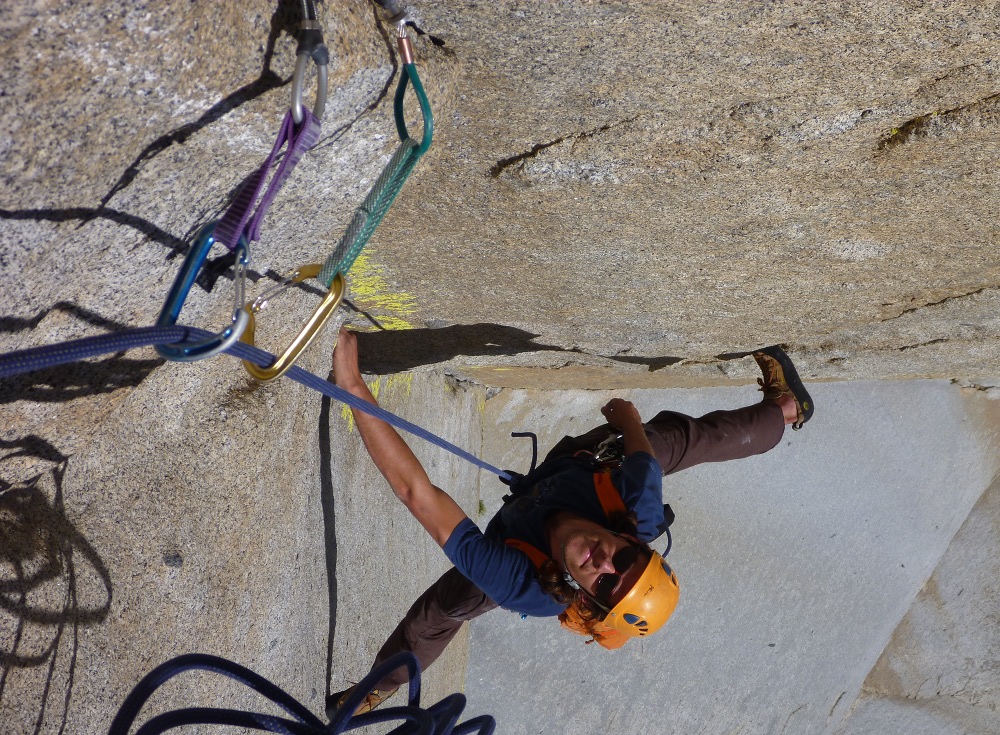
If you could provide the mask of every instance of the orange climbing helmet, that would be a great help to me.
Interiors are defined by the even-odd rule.
[[[654,551],[641,575],[624,597],[608,610],[602,622],[629,637],[643,637],[655,632],[663,626],[675,610],[679,597],[679,586],[674,572],[663,557]]]

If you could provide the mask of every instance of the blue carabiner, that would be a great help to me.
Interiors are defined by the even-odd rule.
[[[156,345],[156,350],[160,356],[172,361],[191,362],[210,357],[223,352],[241,337],[249,322],[250,316],[243,308],[246,273],[246,267],[249,263],[249,247],[245,237],[241,236],[234,251],[237,259],[234,281],[235,291],[234,308],[231,325],[209,339],[171,344]],[[212,221],[200,229],[168,294],[156,324],[159,327],[175,325],[195,279],[215,241],[214,230],[217,223]]]

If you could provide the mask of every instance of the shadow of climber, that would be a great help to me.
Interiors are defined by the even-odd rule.
[[[24,725],[30,707],[34,735],[44,731],[64,732],[73,691],[81,626],[103,622],[110,608],[112,596],[111,576],[98,553],[66,517],[62,485],[69,460],[42,438],[31,436],[16,441],[0,441],[0,610],[0,721],[12,722],[14,711]],[[52,464],[49,469],[26,481],[11,483],[3,479],[5,465],[29,456]],[[35,702],[25,701],[24,692],[37,692]]]

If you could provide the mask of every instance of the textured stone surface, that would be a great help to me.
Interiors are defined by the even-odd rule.
[[[871,721],[889,716],[911,719],[906,731],[920,733],[958,732],[987,734],[1000,730],[1000,638],[997,633],[1000,622],[1000,561],[1000,486],[996,482],[984,494],[953,541],[951,546],[898,628],[867,679],[861,697],[843,735],[869,731]]]
[[[436,112],[436,141],[370,246],[385,286],[366,306],[385,318],[404,317],[413,326],[481,323],[523,329],[571,362],[594,363],[600,355],[657,369],[665,359],[698,364],[763,343],[785,341],[814,356],[808,368],[819,377],[989,377],[997,357],[997,281],[996,166],[999,92],[995,3],[922,3],[904,11],[891,3],[672,5],[570,2],[416,5],[418,64]],[[234,6],[138,3],[117,14],[86,3],[14,2],[2,12],[7,74],[2,104],[3,281],[33,288],[10,288],[9,315],[30,319],[64,299],[129,324],[150,319],[177,254],[196,227],[219,210],[267,150],[287,102],[296,8],[257,1]],[[337,1],[321,8],[331,51],[331,100],[323,138],[276,204],[255,258],[256,272],[283,271],[324,254],[393,147],[388,107],[396,60],[371,6]]]
[[[819,383],[809,386],[818,410],[801,432],[788,432],[771,452],[745,460],[697,466],[664,479],[664,494],[676,514],[670,558],[682,589],[678,608],[662,631],[613,652],[605,651],[545,620],[529,619],[498,611],[473,622],[468,689],[470,698],[498,716],[498,731],[560,733],[725,733],[849,733],[853,735],[996,731],[996,690],[995,479],[999,470],[1000,404],[980,393],[940,381]],[[621,392],[505,390],[486,404],[486,422],[498,430],[486,437],[485,455],[504,466],[524,467],[528,456],[527,440],[507,440],[506,431],[537,429],[542,447],[594,425],[602,402]],[[751,387],[625,391],[646,418],[665,408],[697,415],[719,408],[735,408],[757,399]],[[900,680],[891,692],[901,698],[941,681],[942,696],[904,703],[875,690],[873,669],[885,649],[881,670],[891,669]],[[482,495],[490,511],[499,506],[502,488],[484,481]],[[967,729],[927,727],[957,713]],[[934,583],[948,602],[934,609]]]
[[[448,567],[446,558],[389,492],[366,456],[340,405],[321,402],[318,395],[288,382],[252,390],[232,359],[160,368],[117,406],[88,441],[61,442],[59,430],[2,441],[0,457],[0,665],[0,716],[6,733],[101,732],[139,678],[173,656],[196,651],[222,656],[254,669],[288,691],[315,713],[322,713],[327,684],[337,690],[363,677],[385,635],[421,590]],[[372,382],[385,406],[403,413],[413,403],[440,408],[420,421],[457,444],[476,449],[483,389],[449,387],[440,376],[411,376]],[[148,713],[184,705],[262,707],[248,691],[219,679],[188,674],[153,700]],[[414,448],[433,474],[453,478],[456,497],[474,518],[479,507],[476,469],[420,442]],[[461,688],[467,661],[463,639],[425,679],[425,701],[432,702]]]
[[[388,240],[380,250],[408,263],[397,280],[438,316],[455,322],[498,321],[540,334],[542,342],[605,356],[677,357],[701,360],[768,342],[786,341],[816,353],[815,373],[832,376],[987,373],[996,360],[995,291],[998,273],[996,224],[985,213],[995,209],[998,99],[996,6],[992,3],[932,3],[906,8],[883,3],[778,3],[711,4],[503,3],[490,12],[478,4],[440,4],[420,10],[429,30],[442,36],[463,67],[464,92],[444,122],[432,164],[389,221],[392,229],[422,222],[424,248]],[[844,364],[846,357],[876,357],[862,364]]]

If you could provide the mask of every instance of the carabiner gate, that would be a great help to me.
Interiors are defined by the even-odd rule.
[[[323,42],[321,24],[314,20],[304,20],[300,26],[296,63],[292,81],[291,108],[293,119],[296,125],[301,124],[304,118],[302,98],[306,68],[310,58],[314,60],[317,68],[317,86],[313,114],[317,119],[321,119],[324,113],[327,98],[329,54]]]
[[[262,367],[246,360],[242,361],[244,367],[253,378],[261,382],[270,382],[280,377],[291,368],[303,350],[308,347],[328,320],[340,305],[346,290],[346,281],[339,272],[335,277],[328,292],[313,314],[287,348],[270,366]],[[255,313],[260,311],[268,301],[259,299],[252,303],[248,302],[241,311],[248,316],[248,324],[240,339],[247,344],[255,347]],[[318,275],[322,266],[318,263],[301,267],[288,279],[287,284],[298,283]]]
[[[165,359],[181,362],[191,362],[210,357],[223,352],[240,338],[251,321],[242,307],[245,292],[246,268],[250,261],[249,246],[244,237],[240,237],[235,249],[237,258],[234,277],[234,309],[230,326],[210,338],[203,340],[157,345],[155,349]],[[156,326],[171,326],[175,325],[191,288],[214,242],[214,230],[217,223],[213,221],[201,228],[195,238],[166,298],[157,321]]]

